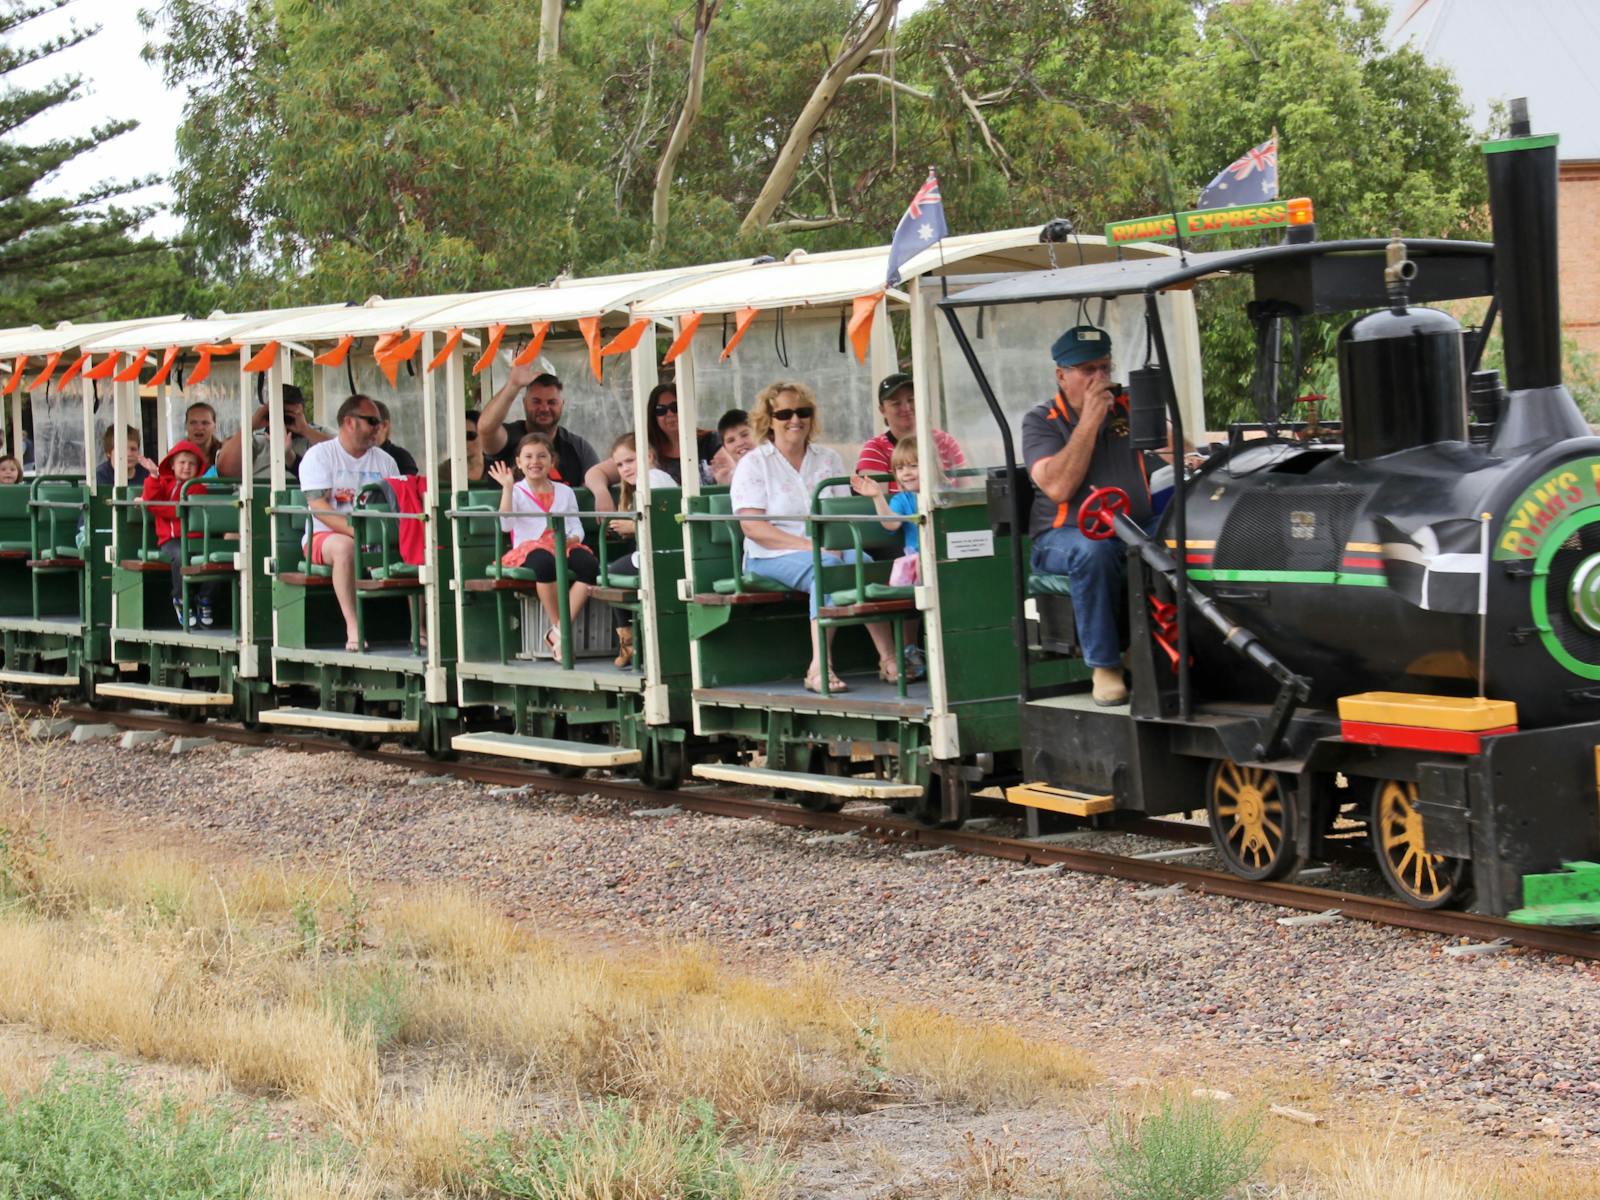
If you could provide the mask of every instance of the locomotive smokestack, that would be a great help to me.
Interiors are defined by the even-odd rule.
[[[1532,136],[1525,98],[1512,100],[1510,138],[1483,145],[1488,176],[1495,254],[1495,285],[1500,304],[1508,396],[1492,449],[1498,454],[1511,454],[1539,443],[1589,435],[1587,424],[1562,383],[1561,338],[1557,265],[1557,136]]]

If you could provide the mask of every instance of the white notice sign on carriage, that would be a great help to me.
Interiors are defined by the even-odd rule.
[[[946,537],[947,556],[951,559],[965,559],[994,557],[994,541],[992,531],[985,530],[977,531],[953,531],[948,533]]]

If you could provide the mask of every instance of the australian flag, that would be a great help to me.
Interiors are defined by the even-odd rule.
[[[903,264],[941,240],[948,232],[936,173],[931,168],[928,177],[916,194],[898,224],[890,247],[887,278],[888,286],[896,286],[901,282],[900,269]]]
[[[1200,195],[1196,208],[1205,209],[1258,203],[1278,199],[1277,136],[1275,132],[1267,141],[1251,149],[1217,174]]]

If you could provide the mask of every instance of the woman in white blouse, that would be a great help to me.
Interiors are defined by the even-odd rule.
[[[804,680],[806,689],[820,691],[820,663],[816,618],[818,606],[812,543],[804,520],[764,519],[767,512],[788,516],[809,513],[813,489],[825,478],[849,476],[841,456],[830,448],[812,444],[820,429],[816,396],[803,382],[777,381],[761,391],[750,412],[750,424],[758,447],[740,459],[730,484],[730,500],[745,536],[745,570],[810,595],[812,658]],[[892,682],[896,677],[892,632],[885,623],[866,626],[879,653],[881,677]],[[824,564],[854,562],[854,550],[824,551]],[[846,691],[845,685],[830,671],[829,692]],[[835,486],[827,494],[848,495],[848,486]],[[836,629],[828,629],[830,651]]]

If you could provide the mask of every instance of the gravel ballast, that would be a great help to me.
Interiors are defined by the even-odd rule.
[[[1294,928],[1278,925],[1281,909],[1192,894],[1141,896],[1142,886],[1085,875],[1029,873],[1013,864],[952,854],[908,861],[899,848],[860,839],[806,845],[813,831],[684,813],[641,819],[619,801],[494,789],[339,755],[279,750],[238,757],[219,744],[174,759],[170,738],[123,750],[108,742],[50,744],[50,772],[72,804],[129,830],[166,830],[231,853],[345,864],[374,879],[455,883],[483,891],[537,931],[575,931],[600,940],[646,943],[664,934],[703,938],[734,961],[763,971],[823,958],[838,964],[850,986],[1017,1024],[1085,1049],[1106,1071],[1230,1072],[1236,1081],[1283,1071],[1326,1080],[1340,1093],[1413,1101],[1488,1136],[1538,1140],[1572,1154],[1600,1156],[1600,1062],[1592,1052],[1600,1000],[1600,965],[1534,953],[1449,957],[1447,939],[1353,922]]]

